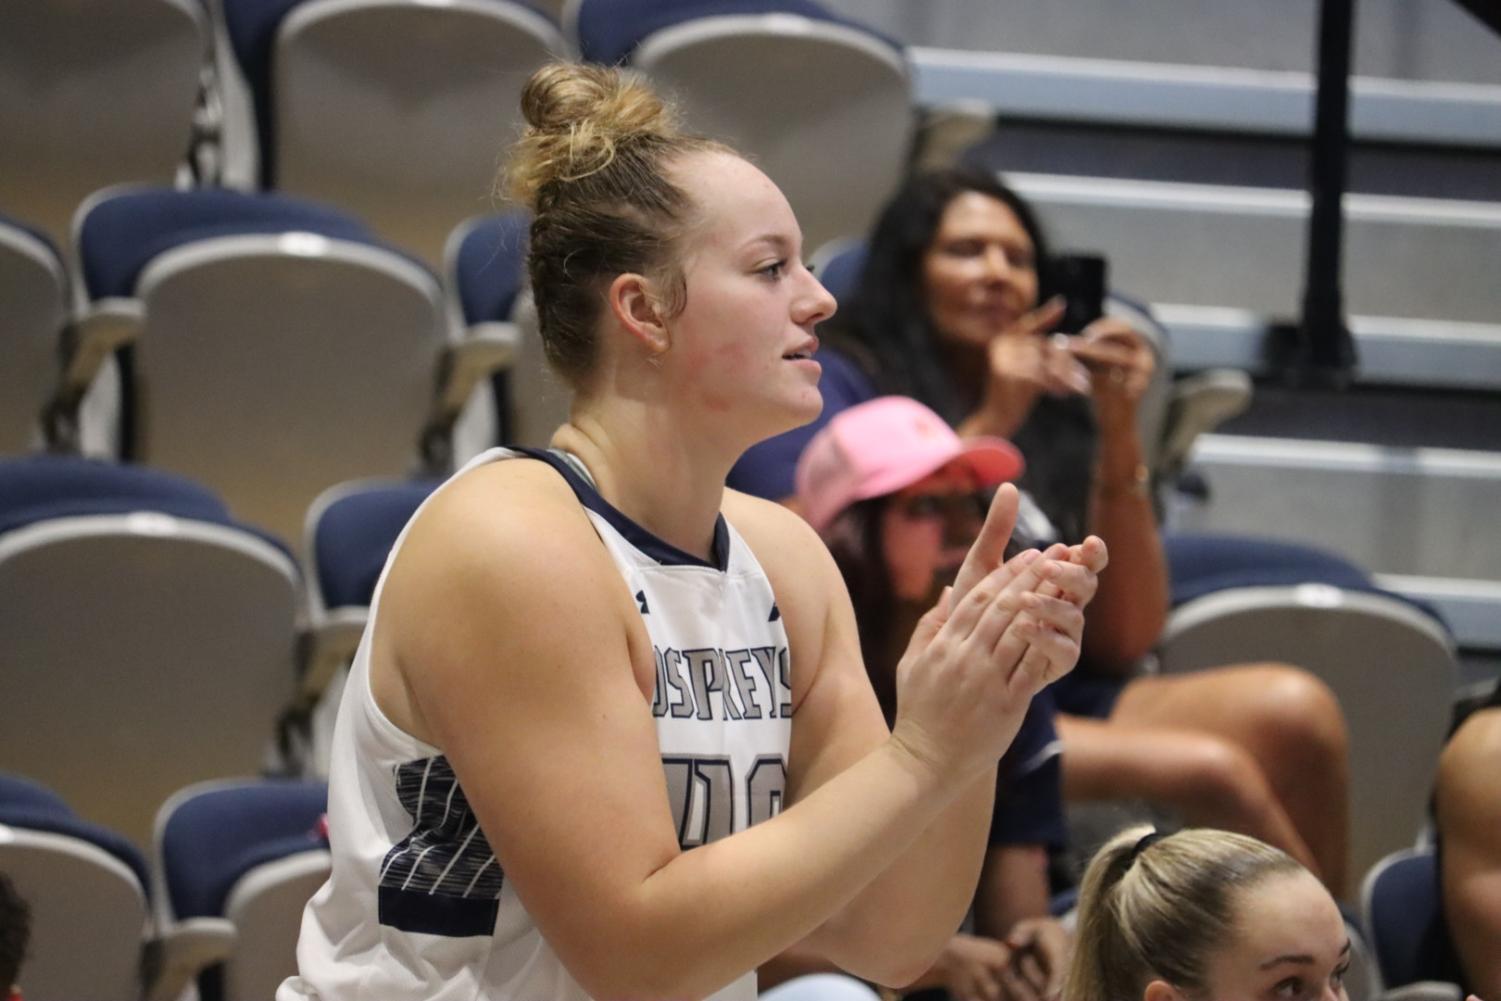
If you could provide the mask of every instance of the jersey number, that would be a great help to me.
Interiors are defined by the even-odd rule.
[[[774,816],[781,810],[786,784],[786,765],[781,755],[759,756],[745,775],[738,780],[744,783],[744,807],[734,794],[737,781],[730,758],[722,757],[662,757],[680,845],[684,850],[706,844]],[[748,820],[739,814],[748,807]]]

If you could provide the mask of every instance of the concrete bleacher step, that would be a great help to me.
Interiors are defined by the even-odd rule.
[[[932,108],[954,103],[979,103],[1001,118],[1276,136],[1304,136],[1312,132],[1314,77],[1307,72],[1005,52],[976,52],[945,48],[914,47],[910,54],[918,103]],[[1354,141],[1501,149],[1501,85],[1355,76],[1351,82],[1350,131]]]
[[[1432,602],[1444,613],[1462,646],[1501,650],[1501,532],[1496,532],[1496,512],[1501,510],[1501,452],[1214,434],[1200,438],[1191,461],[1209,484],[1209,501],[1176,509],[1173,522],[1179,529],[1267,535],[1290,538],[1341,552],[1369,568],[1394,589]]]
[[[923,0],[825,0],[831,6],[918,46],[1106,60],[1240,68],[1278,72],[1311,72],[1315,59],[1319,5],[1308,3],[1248,4],[1240,0],[1197,0],[1190,9],[1180,0],[1073,0],[1066,4],[1039,3],[1034,0]],[[1357,74],[1404,80],[1501,84],[1496,36],[1452,0],[1360,0],[1353,30],[1353,65]]]
[[[1145,301],[1235,308],[1277,317],[1296,316],[1302,291],[1309,195],[1299,191],[1017,173],[1005,177],[1037,209],[1058,247],[1100,251],[1111,260],[1112,286]],[[1495,280],[1495,262],[1501,259],[1501,203],[1352,195],[1345,200],[1345,304],[1351,314],[1489,324],[1501,315],[1501,283]]]

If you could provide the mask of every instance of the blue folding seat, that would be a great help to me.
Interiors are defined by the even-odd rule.
[[[0,677],[4,677],[6,720],[0,731],[0,762],[49,784],[88,819],[146,844],[156,804],[190,782],[258,769],[278,719],[292,695],[297,647],[298,572],[289,552],[259,532],[235,521],[211,492],[176,476],[139,467],[46,455],[0,461],[0,646]]]
[[[608,64],[627,62],[677,98],[692,129],[725,140],[746,153],[781,187],[796,213],[809,251],[834,238],[865,234],[904,173],[914,133],[915,109],[905,52],[897,42],[809,0],[581,0],[563,15],[585,59]]]
[[[101,193],[82,216],[79,247],[90,308],[80,321],[80,353],[97,340],[96,357],[123,344],[136,344],[136,408],[130,455],[206,483],[226,498],[235,514],[295,540],[308,504],[325,487],[359,476],[402,474],[424,461],[443,468],[449,427],[483,370],[471,364],[476,343],[452,343],[439,283],[425,267],[378,242],[363,224],[334,209],[293,198],[232,192],[135,189]],[[84,372],[66,390],[76,397]]]
[[[144,996],[176,996],[177,984],[166,971],[187,968],[213,950],[201,927],[189,924],[162,935],[151,918],[151,886],[145,861],[135,847],[118,833],[79,817],[57,793],[30,778],[0,772],[0,867],[30,910],[30,940],[24,964],[25,996],[32,1001],[75,1001],[80,998],[138,998]]]
[[[329,850],[319,824],[326,810],[327,788],[321,781],[227,780],[197,784],[174,794],[158,813],[154,862],[158,877],[157,910],[160,927],[170,930],[206,919],[222,919],[234,928],[234,945],[222,964],[206,969],[197,980],[200,1001],[247,1001],[272,997],[282,980],[296,972],[295,948],[305,903],[330,873]]]
[[[441,4],[410,0],[224,0],[224,18],[236,61],[254,101],[260,185],[336,203],[370,221],[381,236],[418,254],[432,267],[440,266],[444,238],[456,224],[484,207],[491,198],[498,156],[520,126],[519,93],[527,77],[544,62],[566,56],[566,45],[552,20],[531,6],[512,0],[452,0]]]
[[[43,233],[8,217],[0,216],[0,301],[5,307],[0,312],[0,454],[16,454],[42,444],[40,416],[58,378],[58,363],[68,311],[68,286],[65,265],[52,243]]]
[[[428,479],[407,481],[368,480],[343,483],[324,492],[309,509],[305,532],[307,650],[296,714],[302,771],[314,775],[327,775],[330,737],[345,673],[363,635],[374,590],[392,546],[416,510],[441,481]]]
[[[864,238],[843,238],[831,242],[819,248],[811,258],[811,264],[814,274],[841,307],[853,303],[858,294],[859,285],[868,257],[868,244]]]
[[[1418,985],[1425,989],[1421,994],[1411,988],[1403,993],[1413,1001],[1461,997],[1462,972],[1451,939],[1443,907],[1437,855],[1432,846],[1399,850],[1382,859],[1366,876],[1361,889],[1362,918],[1387,990]]]
[[[490,413],[494,414],[466,448],[456,443],[456,449],[464,458],[475,453],[480,445],[520,441],[523,427],[534,440],[540,431],[536,417],[542,389],[556,386],[545,364],[534,324],[523,324],[526,279],[525,262],[531,215],[521,209],[467,219],[454,230],[446,244],[444,274],[455,323],[464,329],[468,338],[508,345],[503,364],[490,383]],[[555,423],[541,432],[550,435]]]
[[[1424,824],[1431,782],[1448,726],[1458,674],[1454,641],[1442,620],[1430,608],[1378,587],[1364,570],[1335,554],[1304,545],[1268,539],[1168,533],[1164,538],[1174,605],[1159,642],[1157,657],[1163,673],[1176,673],[1241,662],[1278,661],[1305,667],[1334,691],[1347,720],[1350,741],[1351,875],[1366,871],[1383,856],[1406,843]]]
[[[171,184],[192,142],[194,111],[209,45],[209,21],[203,0],[135,0],[102,4],[92,0],[7,0],[0,4],[0,133],[6,150],[0,158],[0,212],[25,215],[61,246],[68,242],[74,210],[89,193],[120,182]]]

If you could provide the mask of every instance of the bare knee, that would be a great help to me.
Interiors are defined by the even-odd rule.
[[[1187,808],[1229,823],[1262,825],[1274,809],[1274,796],[1264,773],[1254,759],[1239,746],[1215,737],[1204,736],[1189,745],[1173,764],[1177,793],[1174,797]]]
[[[1306,670],[1290,665],[1273,663],[1258,665],[1251,669],[1255,684],[1248,686],[1253,694],[1247,710],[1254,716],[1261,731],[1277,743],[1290,749],[1296,748],[1298,757],[1313,755],[1329,761],[1343,761],[1348,755],[1349,740],[1346,722],[1337,697],[1326,683]]]

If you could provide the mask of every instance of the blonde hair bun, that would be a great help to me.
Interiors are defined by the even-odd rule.
[[[521,107],[527,126],[512,153],[506,173],[508,194],[535,211],[551,186],[581,179],[608,167],[623,144],[644,140],[672,140],[679,135],[675,111],[637,77],[615,68],[560,62],[541,67],[527,82],[521,96]]]

